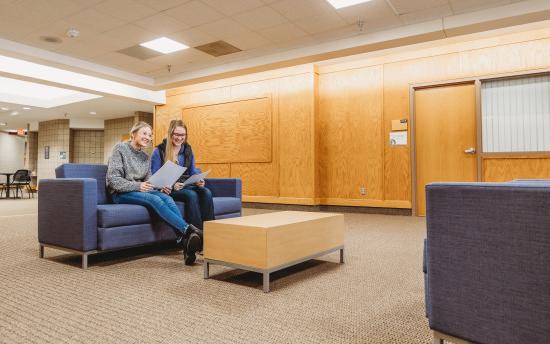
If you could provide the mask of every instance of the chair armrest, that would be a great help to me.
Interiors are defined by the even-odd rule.
[[[40,243],[54,245],[84,252],[97,249],[97,189],[96,180],[92,178],[68,178],[66,179],[44,179],[39,182],[40,191],[38,195],[38,239]]]
[[[484,343],[527,343],[547,342],[550,335],[548,324],[550,301],[548,294],[550,287],[550,208],[550,186],[533,183],[434,183],[426,187],[427,211],[427,274],[429,305],[429,322],[432,329],[473,342]]]
[[[205,181],[206,182],[205,186],[210,189],[214,197],[236,197],[242,200],[242,183],[240,178],[206,178]]]

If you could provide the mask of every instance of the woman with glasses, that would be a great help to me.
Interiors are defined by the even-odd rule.
[[[111,194],[113,202],[117,204],[135,204],[144,206],[159,215],[176,233],[178,245],[182,246],[186,266],[193,264],[196,258],[196,252],[201,249],[202,243],[198,229],[183,220],[180,212],[172,198],[168,195],[172,189],[168,187],[156,191],[148,180],[151,176],[149,156],[142,150],[150,144],[152,136],[152,129],[150,125],[144,122],[139,122],[133,126],[130,132],[131,137],[129,141],[119,143],[115,145],[108,163],[108,168],[106,178],[108,190]]]
[[[183,186],[183,182],[191,176],[201,172],[195,165],[195,159],[191,147],[187,141],[187,128],[182,120],[172,120],[169,125],[168,136],[163,142],[156,147],[152,154],[151,163],[151,170],[154,174],[164,163],[169,160],[181,166],[187,167],[185,171],[174,185],[173,190],[170,194],[175,200],[184,202],[185,206],[185,218],[187,222],[192,224],[202,230],[203,226],[203,221],[214,220],[214,209],[211,191],[205,187],[205,182],[202,180],[192,185]]]

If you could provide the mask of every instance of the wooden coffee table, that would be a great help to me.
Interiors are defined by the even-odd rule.
[[[204,279],[209,278],[209,264],[216,264],[256,272],[263,274],[263,292],[269,292],[269,274],[293,265],[340,250],[340,263],[343,263],[344,243],[344,216],[341,214],[312,212],[284,211],[271,213],[204,222]]]

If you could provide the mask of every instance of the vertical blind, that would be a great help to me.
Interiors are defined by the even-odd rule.
[[[550,151],[550,75],[539,76],[494,80],[482,82],[481,91],[483,152],[519,152]]]

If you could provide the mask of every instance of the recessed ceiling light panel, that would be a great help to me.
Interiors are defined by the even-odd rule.
[[[5,122],[0,122],[0,126],[7,126],[7,123]]]
[[[363,3],[371,1],[372,0],[326,0],[336,9],[338,9],[347,7]]]
[[[102,97],[101,96],[63,88],[56,87],[15,79],[0,77],[0,102],[19,104],[29,106],[27,110],[30,110],[30,106],[48,108]]]
[[[165,54],[167,54],[189,48],[188,46],[165,37],[162,37],[157,39],[142,43],[139,45]]]

